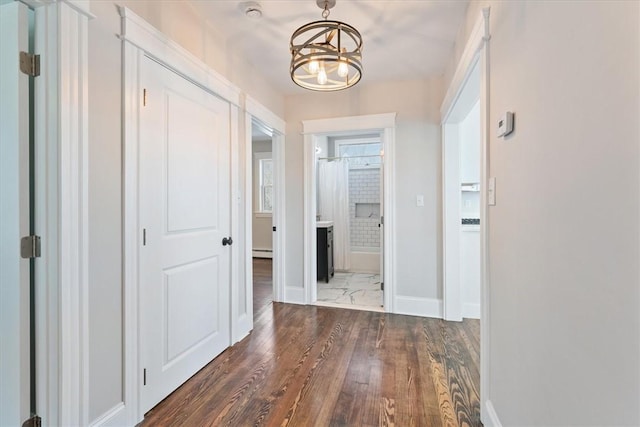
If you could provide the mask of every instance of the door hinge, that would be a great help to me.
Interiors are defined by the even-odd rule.
[[[42,421],[40,417],[36,415],[33,415],[33,416],[25,421],[22,425],[22,427],[41,427]]]
[[[147,104],[147,90],[145,87],[143,90],[143,106],[146,106]]]
[[[143,246],[146,246],[146,229],[143,229]]]
[[[30,54],[27,52],[22,51],[20,54],[20,70],[25,74],[31,76],[36,77],[40,75],[40,55]]]
[[[275,233],[276,230],[276,226],[273,226],[272,229]]]
[[[41,256],[41,240],[40,236],[35,235],[32,235],[21,238],[21,257],[25,259],[37,258]]]
[[[380,216],[380,224],[384,225],[384,216]]]
[[[143,385],[146,386],[147,377],[146,368],[144,368],[143,371]]]

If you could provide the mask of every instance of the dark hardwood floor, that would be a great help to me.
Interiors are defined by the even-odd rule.
[[[479,426],[479,322],[474,320],[455,323],[434,319],[323,307],[270,303],[257,313],[252,334],[228,349],[147,414],[143,426]]]
[[[253,258],[253,305],[254,317],[271,303],[273,299],[272,270],[272,259],[266,258]]]

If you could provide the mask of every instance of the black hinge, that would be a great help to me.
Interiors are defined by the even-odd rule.
[[[145,87],[143,90],[143,106],[146,106],[147,104],[147,90]]]
[[[276,230],[276,226],[273,226],[272,229],[275,233]]]
[[[40,236],[35,235],[32,235],[21,238],[21,257],[25,259],[37,258],[41,256],[41,240]]]
[[[143,246],[146,246],[146,229],[143,229]]]
[[[22,51],[20,54],[20,70],[25,74],[31,76],[36,77],[40,75],[40,55],[30,54],[27,52]]]
[[[147,378],[146,368],[144,369],[143,370],[143,385],[146,386]]]
[[[41,427],[42,422],[40,417],[36,415],[33,415],[32,417],[25,421],[22,425],[22,427]]]

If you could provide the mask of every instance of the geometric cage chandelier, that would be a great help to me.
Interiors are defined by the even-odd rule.
[[[290,49],[292,56],[290,68],[290,74],[293,81],[298,85],[304,88],[316,91],[335,91],[348,88],[356,84],[362,78],[362,38],[360,34],[354,27],[342,22],[327,19],[330,13],[330,9],[335,6],[337,0],[316,0],[317,6],[323,9],[322,16],[325,20],[311,22],[297,29],[290,38]]]

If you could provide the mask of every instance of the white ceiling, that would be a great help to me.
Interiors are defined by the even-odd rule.
[[[464,17],[469,0],[338,0],[336,5],[331,11],[330,19],[346,22],[359,30],[363,38],[363,78],[360,84],[388,80],[403,80],[442,74],[452,53],[455,37]],[[289,77],[289,39],[294,30],[307,23],[321,19],[321,11],[314,0],[260,0],[264,14],[260,20],[253,20],[245,16],[242,0],[188,0],[198,12],[202,13],[223,38],[227,48],[238,50],[252,63],[277,90],[285,94],[298,93],[305,91],[294,84]]]

